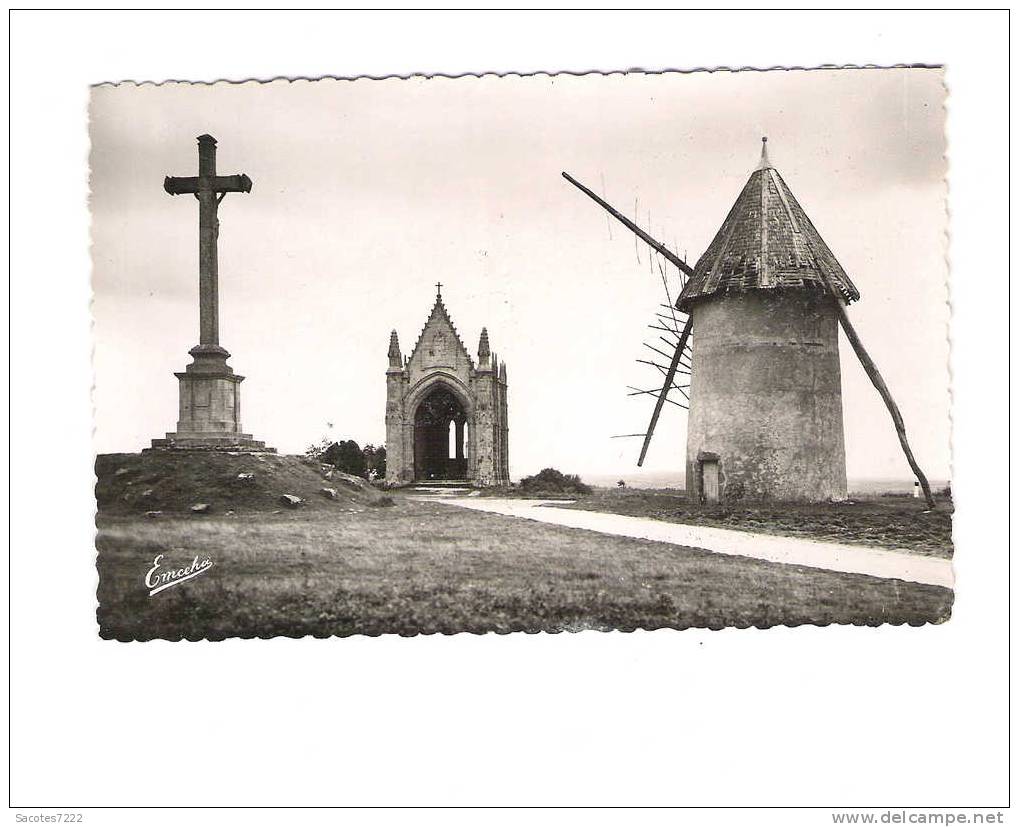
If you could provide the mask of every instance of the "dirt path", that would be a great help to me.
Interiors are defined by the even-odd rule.
[[[468,498],[427,498],[432,501],[460,507],[608,534],[668,543],[711,551],[720,554],[749,557],[767,561],[932,585],[951,588],[955,584],[951,560],[914,554],[904,550],[893,550],[833,543],[662,521],[600,512],[555,508],[553,501],[472,497]]]

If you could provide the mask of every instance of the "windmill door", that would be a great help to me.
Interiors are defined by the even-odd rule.
[[[701,461],[702,487],[703,498],[706,503],[719,503],[719,472],[718,461],[713,459],[706,459]]]

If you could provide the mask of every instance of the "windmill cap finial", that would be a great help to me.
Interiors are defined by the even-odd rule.
[[[767,150],[767,137],[762,135],[762,147],[760,160],[755,170],[756,171],[772,168],[772,165],[769,158]]]

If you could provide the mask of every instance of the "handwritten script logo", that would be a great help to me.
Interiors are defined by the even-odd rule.
[[[154,558],[153,565],[145,575],[145,584],[149,589],[150,597],[164,590],[196,577],[206,572],[214,565],[210,559],[196,557],[187,567],[176,569],[163,568],[161,564],[164,555],[160,554]]]

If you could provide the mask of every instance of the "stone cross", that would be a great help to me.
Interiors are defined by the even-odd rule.
[[[240,387],[244,377],[237,375],[227,363],[230,354],[219,345],[218,282],[217,242],[218,236],[218,205],[228,192],[251,192],[252,183],[247,175],[217,176],[216,171],[216,139],[206,134],[198,137],[199,173],[197,177],[165,177],[164,188],[169,195],[193,194],[199,202],[199,251],[200,343],[189,351],[194,358],[183,371],[175,373],[179,384],[179,412],[176,430],[152,441],[152,450],[210,450],[272,452],[263,442],[244,432],[241,425]]]
[[[190,352],[195,356],[225,360],[229,355],[219,344],[218,269],[217,241],[218,235],[218,204],[226,194],[232,192],[251,192],[252,182],[246,174],[218,176],[216,172],[216,140],[209,134],[198,136],[199,173],[197,177],[165,177],[164,188],[169,195],[194,194],[199,203],[199,293],[200,315],[200,344]]]

